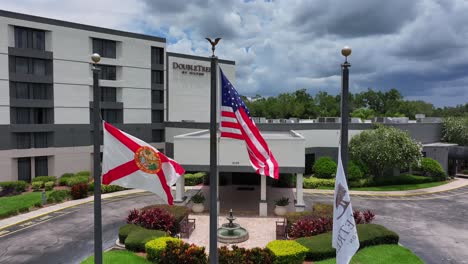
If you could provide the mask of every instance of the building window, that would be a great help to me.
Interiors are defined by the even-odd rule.
[[[117,100],[116,92],[116,88],[114,87],[101,87],[101,101],[104,102],[116,102]]]
[[[22,180],[28,182],[32,181],[31,180],[31,160],[28,156],[27,158],[18,158],[17,162],[18,168],[18,180]]]
[[[123,121],[122,110],[116,109],[101,109],[101,113],[102,119],[110,123],[122,123]]]
[[[153,65],[160,64],[164,64],[164,50],[163,48],[155,47],[151,47],[151,53],[152,63]]]
[[[116,58],[116,41],[101,39],[93,38],[93,53],[98,53],[101,57],[112,58]]]
[[[35,173],[36,177],[39,176],[47,176],[48,174],[48,158],[47,156],[43,156],[41,157],[35,157]]]
[[[163,91],[156,90],[152,90],[152,103],[164,103],[164,95]]]
[[[30,109],[28,108],[14,108],[14,110],[16,113],[16,124],[31,124],[31,120]]]
[[[34,137],[34,148],[45,148],[49,147],[48,141],[48,133],[41,132],[39,133],[33,133]]]
[[[14,67],[15,73],[30,74],[41,76],[49,75],[51,71],[50,66],[51,68],[51,62],[43,59],[30,58],[20,57],[14,57]]]
[[[19,27],[15,27],[15,47],[18,48],[24,48],[41,50],[45,50],[45,31],[35,29]]]
[[[164,122],[164,111],[162,110],[153,110],[152,113],[152,123],[160,123]]]
[[[21,149],[27,149],[31,148],[31,138],[30,133],[16,133],[16,148]]]
[[[16,116],[15,124],[48,124],[52,123],[52,117],[53,109],[49,108],[10,108],[15,112]]]
[[[100,69],[99,74],[99,79],[106,80],[116,80],[116,66],[106,65],[98,65],[99,69]]]
[[[164,142],[164,130],[153,130],[152,133],[152,141],[155,142]]]
[[[153,70],[152,73],[152,83],[159,84],[163,84],[164,80],[163,75],[163,71],[155,70]]]
[[[46,124],[51,123],[51,121],[49,117],[49,111],[50,113],[52,109],[44,108],[32,108],[33,118],[33,123],[36,124]]]
[[[38,83],[11,82],[12,89],[12,97],[19,99],[30,99],[43,100],[52,99],[52,90],[53,92],[52,86],[48,84]]]

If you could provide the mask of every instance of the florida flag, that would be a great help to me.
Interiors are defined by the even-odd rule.
[[[173,197],[171,193],[171,187],[185,171],[177,162],[167,157],[152,146],[145,142],[118,129],[104,121],[103,126],[104,143],[103,146],[103,170],[102,183],[106,185],[111,184],[129,188],[134,188],[143,189],[154,193],[161,197],[165,202],[171,205],[173,204]]]
[[[255,169],[258,174],[268,176],[278,180],[279,174],[279,166],[273,154],[270,150],[268,145],[253,121],[250,116],[249,111],[242,99],[230,82],[220,69],[222,90],[221,115],[221,123],[220,127],[221,133],[221,137],[231,138],[245,141],[251,165]]]

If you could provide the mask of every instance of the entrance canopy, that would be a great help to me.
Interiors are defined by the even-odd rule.
[[[305,164],[305,140],[303,136],[292,130],[288,131],[263,131],[261,132],[278,162],[280,169],[280,173],[303,173]],[[174,159],[178,162],[188,171],[209,171],[209,166],[210,152],[209,154],[210,139],[209,130],[205,130],[177,136],[174,137]],[[218,168],[220,172],[254,172],[249,160],[245,143],[244,141],[227,138],[218,138]]]

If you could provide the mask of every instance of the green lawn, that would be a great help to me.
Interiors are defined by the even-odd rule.
[[[103,255],[103,264],[149,264],[152,263],[148,261],[142,257],[138,256],[133,253],[129,251],[124,250],[120,250],[118,251],[113,251],[105,252]],[[94,256],[90,256],[85,260],[80,264],[94,264]]]
[[[27,193],[19,195],[6,197],[0,197],[0,219],[15,215],[19,213],[26,212],[31,208],[37,205],[41,206],[42,202],[42,196],[41,192],[30,192],[32,193]]]
[[[426,188],[439,186],[448,183],[448,181],[441,181],[439,182],[433,182],[417,184],[392,185],[384,186],[362,187],[354,187],[349,188],[352,190],[361,191],[398,191],[411,190],[422,189]],[[325,187],[321,186],[323,187],[318,187],[318,189],[331,190],[335,189],[332,187]]]
[[[408,249],[397,245],[382,245],[380,246],[376,246],[365,248],[357,252],[350,262],[352,264],[366,264],[370,263],[375,264],[423,264],[424,262],[420,260],[417,256]],[[328,259],[323,261],[313,262],[316,264],[335,264],[337,259]]]

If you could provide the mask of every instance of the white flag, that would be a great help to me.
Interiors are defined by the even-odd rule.
[[[145,142],[118,129],[106,122],[103,122],[103,135],[104,139],[103,154],[103,170],[102,183],[106,185],[112,184],[130,188],[137,188],[146,190],[154,193],[161,197],[165,202],[171,205],[173,204],[173,197],[171,191],[171,187],[185,171],[177,162],[167,157],[152,146]]]
[[[336,250],[336,264],[348,264],[353,256],[359,248],[359,240],[356,226],[353,215],[353,211],[349,194],[349,189],[346,180],[341,158],[341,151],[339,148],[338,155],[338,163],[335,186],[334,199],[333,222],[333,234],[332,245]]]

